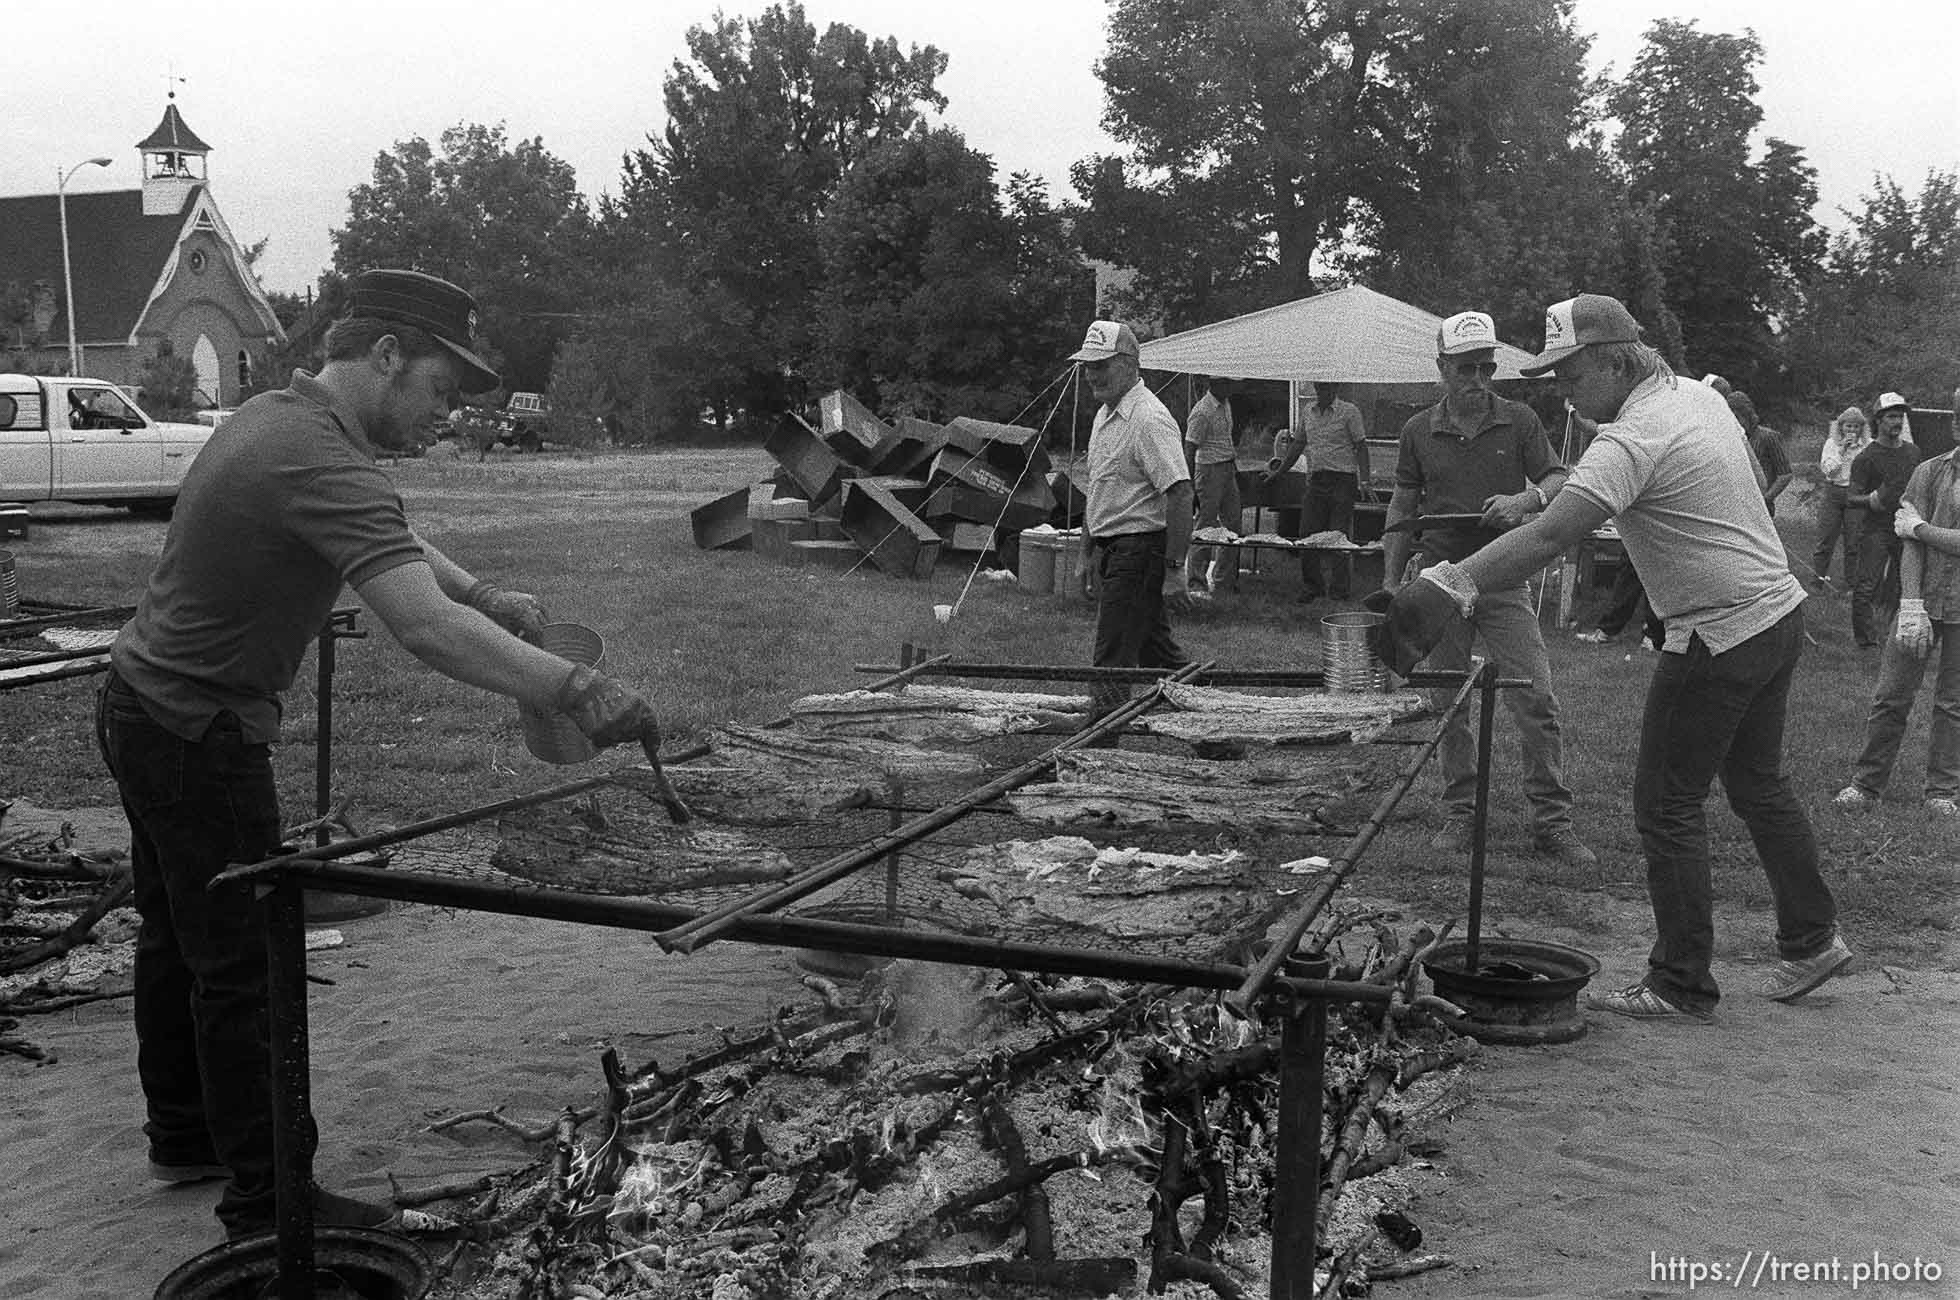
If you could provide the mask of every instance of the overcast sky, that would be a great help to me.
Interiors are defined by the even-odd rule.
[[[298,292],[330,262],[329,229],[345,221],[347,191],[369,178],[374,157],[410,136],[434,140],[457,122],[504,123],[512,138],[542,137],[548,150],[572,164],[588,197],[617,190],[621,157],[661,126],[661,78],[685,49],[684,31],[713,17],[718,0],[476,0],[332,0],[312,6],[245,6],[233,0],[77,0],[9,7],[6,91],[0,102],[0,194],[52,193],[58,171],[97,154],[114,158],[111,168],[81,167],[70,190],[134,188],[141,181],[135,144],[156,124],[173,83],[184,118],[212,147],[210,179],[221,209],[242,243],[271,238],[260,270],[269,288]],[[1820,174],[1819,219],[1831,224],[1885,173],[1914,194],[1929,169],[1960,169],[1960,5],[1950,0],[1576,0],[1577,26],[1594,37],[1594,66],[1624,73],[1655,17],[1697,18],[1704,31],[1755,30],[1763,44],[1761,132],[1799,145]],[[1022,169],[1048,177],[1052,197],[1069,197],[1069,163],[1112,146],[1099,125],[1104,104],[1091,67],[1101,50],[1104,0],[806,0],[806,12],[819,29],[833,21],[948,52],[945,121],[993,158],[1000,176]],[[725,12],[752,17],[765,0],[720,0]]]

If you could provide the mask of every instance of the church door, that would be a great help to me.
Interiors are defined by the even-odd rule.
[[[201,405],[222,406],[222,375],[217,350],[208,336],[200,334],[192,352],[192,361],[197,376],[198,400]]]

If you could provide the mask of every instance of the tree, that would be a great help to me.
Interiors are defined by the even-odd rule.
[[[1782,371],[1775,334],[1778,318],[1793,309],[1825,250],[1824,234],[1808,214],[1817,200],[1815,173],[1797,147],[1771,137],[1759,162],[1751,162],[1751,138],[1762,118],[1754,69],[1762,60],[1762,46],[1750,29],[1739,36],[1699,31],[1694,21],[1662,20],[1652,24],[1630,74],[1610,93],[1609,109],[1622,125],[1616,147],[1636,199],[1653,204],[1667,242],[1662,264],[1668,303],[1680,321],[1687,358],[1698,370],[1715,370],[1758,393],[1782,387]]]
[[[833,23],[820,36],[798,3],[772,5],[753,21],[722,17],[687,34],[690,59],[676,61],[663,84],[668,123],[661,136],[627,157],[621,195],[606,211],[608,235],[625,247],[617,256],[667,276],[653,300],[622,303],[618,308],[657,333],[646,342],[649,351],[673,355],[684,336],[698,364],[661,382],[690,391],[689,405],[711,404],[724,421],[735,409],[782,409],[795,402],[796,374],[816,338],[822,265],[816,226],[840,179],[856,162],[884,143],[903,138],[946,99],[933,86],[947,58],[931,46],[901,51],[894,37],[872,41],[855,28]]]
[[[145,409],[155,419],[166,421],[191,419],[194,413],[198,378],[192,361],[175,353],[173,343],[167,338],[158,341],[156,352],[141,363],[139,387]]]
[[[1571,26],[1568,0],[1444,0],[1419,6],[1338,3],[1334,0],[1115,0],[1108,51],[1097,66],[1107,97],[1106,125],[1131,154],[1077,163],[1072,179],[1085,205],[1081,239],[1088,254],[1136,268],[1140,312],[1179,327],[1312,292],[1314,262],[1361,240],[1390,258],[1435,235],[1468,205],[1515,206],[1519,185],[1506,174],[1527,162],[1564,158],[1585,121],[1584,39]]]
[[[462,285],[476,297],[487,351],[501,358],[507,388],[543,390],[554,354],[587,297],[592,218],[569,165],[546,150],[540,137],[511,144],[503,126],[455,125],[441,134],[439,157],[424,138],[411,137],[376,158],[371,181],[351,191],[348,224],[332,232],[335,269],[345,275],[379,266],[422,270]]]
[[[1960,376],[1960,173],[1929,172],[1917,196],[1908,195],[1892,178],[1879,176],[1859,211],[1844,213],[1850,225],[1835,237],[1823,271],[1790,330],[1790,358],[1794,372],[1805,380],[1803,394],[1838,410],[1852,401],[1865,406],[1881,391],[1898,390],[1919,402],[1942,407]]]
[[[992,161],[948,128],[885,144],[868,155],[845,176],[816,230],[825,270],[816,372],[824,386],[843,386],[887,414],[908,413],[940,421],[960,414],[1008,419],[1057,367],[1089,303],[1094,278],[1082,265],[1040,182],[1018,175],[1010,183],[1010,204],[1004,206],[994,184]]]

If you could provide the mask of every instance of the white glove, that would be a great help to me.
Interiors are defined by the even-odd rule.
[[[1923,599],[1901,599],[1894,634],[1901,647],[1915,658],[1923,658],[1932,646],[1932,624],[1926,612]]]
[[[1927,522],[1909,501],[1902,501],[1895,515],[1894,522],[1894,530],[1898,537],[1909,540],[1915,538],[1917,528]]]
[[[1452,562],[1443,561],[1424,569],[1417,575],[1419,580],[1426,580],[1440,588],[1454,600],[1462,616],[1467,619],[1472,616],[1479,589],[1467,573]]]

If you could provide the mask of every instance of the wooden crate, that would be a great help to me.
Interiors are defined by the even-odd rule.
[[[857,567],[864,554],[859,547],[847,540],[800,540],[789,543],[788,554],[790,564],[846,572]]]
[[[751,489],[744,486],[690,512],[690,516],[695,544],[702,549],[749,549],[752,545],[752,520],[749,514]]]
[[[843,482],[857,475],[856,468],[845,463],[816,431],[793,413],[785,416],[765,441],[765,450],[791,477],[804,497],[813,505],[820,505],[837,495]]]
[[[947,520],[939,523],[938,530],[945,550],[985,554],[996,550],[997,540],[996,530],[990,525],[957,520]]]
[[[873,481],[860,479],[850,483],[844,496],[840,520],[845,533],[871,558],[872,563],[889,576],[914,579],[929,577],[937,561],[942,542],[940,535],[904,505],[886,488]]]
[[[822,431],[825,435],[842,435],[842,440],[830,440],[830,445],[843,455],[857,463],[870,464],[863,458],[896,432],[847,392],[838,390],[824,395],[819,402]],[[838,445],[843,439],[856,446],[855,455],[848,447]]]
[[[11,537],[28,537],[30,517],[26,506],[17,504],[0,504],[0,538]]]

